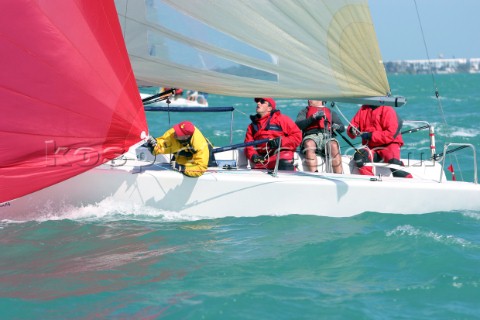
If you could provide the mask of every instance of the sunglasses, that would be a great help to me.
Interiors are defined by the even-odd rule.
[[[267,103],[267,101],[263,99],[258,99],[257,104],[259,101],[262,105],[263,104]]]

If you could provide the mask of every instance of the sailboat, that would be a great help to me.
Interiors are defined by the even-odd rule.
[[[140,96],[145,107],[145,111],[153,110],[157,107],[170,107],[168,106],[177,107],[208,107],[208,101],[204,94],[189,90],[187,92],[187,96],[185,97],[175,94],[168,97],[156,99],[154,98],[167,90],[160,91],[161,87],[154,94],[148,93],[142,93],[140,90]]]
[[[387,166],[378,166],[375,177],[357,175],[349,155],[342,156],[344,174],[334,174],[323,168],[317,173],[304,172],[302,154],[295,155],[297,172],[252,170],[241,149],[232,145],[216,153],[217,163],[231,163],[211,168],[200,178],[190,178],[170,169],[169,155],[153,157],[143,145],[148,129],[137,86],[166,84],[175,88],[191,88],[215,94],[247,97],[308,98],[363,104],[401,106],[407,100],[391,96],[389,86],[366,0],[258,1],[254,0],[205,2],[185,0],[105,1],[74,0],[57,2],[26,0],[0,3],[0,43],[3,53],[0,92],[4,117],[0,121],[0,219],[23,220],[32,219],[73,206],[77,207],[94,204],[110,199],[116,202],[150,207],[191,217],[210,217],[304,214],[343,217],[369,211],[387,213],[414,214],[454,210],[480,210],[480,187],[477,182],[475,161],[474,182],[447,181],[443,165],[437,158],[410,160],[404,170],[413,174],[413,179],[393,178]],[[312,200],[321,197],[322,205],[313,205]]]

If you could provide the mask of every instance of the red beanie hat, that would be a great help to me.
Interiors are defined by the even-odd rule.
[[[187,121],[183,121],[173,126],[175,132],[177,136],[184,136],[188,135],[189,136],[193,135],[195,128],[193,124],[191,122]]]

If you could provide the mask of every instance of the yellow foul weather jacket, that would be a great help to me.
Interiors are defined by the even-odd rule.
[[[194,132],[187,145],[182,145],[174,136],[174,129],[172,128],[165,132],[164,135],[156,139],[157,144],[153,152],[155,154],[166,154],[170,153],[175,155],[175,161],[179,164],[186,167],[185,168],[184,174],[191,177],[199,177],[207,170],[209,159],[209,142],[196,126]]]

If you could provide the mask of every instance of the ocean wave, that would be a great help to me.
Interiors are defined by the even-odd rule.
[[[217,137],[228,137],[230,136],[230,132],[219,130],[213,130],[213,135]]]
[[[450,135],[452,137],[475,137],[479,135],[480,133],[480,131],[476,129],[468,129],[460,127],[451,127],[452,131]]]
[[[475,128],[469,128],[457,126],[450,126],[446,129],[442,124],[442,127],[439,126],[441,130],[437,130],[435,134],[439,137],[446,137],[450,138],[455,137],[460,137],[469,138],[476,137],[480,134],[480,130],[479,130]]]
[[[480,220],[480,213],[477,211],[465,211],[467,212],[462,212],[462,214],[463,216],[468,218],[472,218],[476,220]]]
[[[431,231],[425,231],[414,227],[410,225],[401,225],[392,230],[387,232],[386,234],[388,237],[393,236],[410,236],[420,238],[425,238],[434,240],[434,241],[449,245],[459,245],[463,247],[471,246],[473,244],[469,241],[452,235],[444,235]]]

